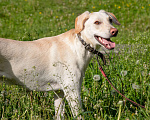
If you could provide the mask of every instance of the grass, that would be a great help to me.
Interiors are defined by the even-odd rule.
[[[74,21],[77,16],[85,11],[98,11],[101,9],[114,13],[120,22],[122,26],[116,26],[119,30],[118,37],[111,39],[118,44],[125,44],[132,45],[132,47],[122,50],[122,54],[116,55],[110,54],[109,58],[109,62],[104,68],[109,78],[115,87],[130,99],[143,105],[145,105],[146,109],[142,109],[133,105],[116,93],[101,74],[95,59],[93,59],[87,69],[83,83],[81,96],[82,98],[84,112],[82,113],[86,119],[96,120],[101,119],[139,120],[150,119],[150,60],[149,62],[150,54],[149,55],[150,47],[150,18],[149,14],[150,8],[150,2],[147,0],[142,1],[132,0],[121,0],[123,1],[107,0],[100,1],[98,0],[83,0],[79,1],[63,0],[44,0],[40,1],[34,0],[0,0],[0,37],[13,39],[23,41],[27,40],[31,41],[39,38],[57,35],[74,28]],[[53,119],[54,113],[53,96],[53,92],[46,93],[33,91],[30,93],[26,93],[23,89],[16,86],[8,86],[1,83],[0,88],[1,93],[0,98],[0,116],[2,120],[9,119],[28,119],[32,120],[41,119]],[[65,119],[73,119],[68,105],[66,105]],[[99,74],[100,76],[100,81],[94,81],[93,76]],[[119,101],[124,101],[123,105],[118,104]],[[120,74],[122,73],[128,73],[126,74]]]

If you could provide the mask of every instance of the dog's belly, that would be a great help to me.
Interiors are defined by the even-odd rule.
[[[61,90],[61,87],[53,77],[54,76],[50,77],[51,76],[47,77],[44,73],[43,75],[39,74],[36,72],[30,71],[28,72],[24,70],[24,72],[21,72],[20,70],[20,74],[19,74],[15,76],[14,74],[5,72],[4,71],[0,71],[0,83],[4,83],[8,85],[17,85],[21,86],[26,89],[32,91],[30,90],[42,91]]]

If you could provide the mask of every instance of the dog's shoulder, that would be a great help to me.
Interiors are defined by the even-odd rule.
[[[63,37],[64,40],[69,42],[70,43],[74,43],[74,41],[76,37],[75,33],[76,35],[75,30],[76,29],[72,29],[64,33],[59,36],[62,40]]]

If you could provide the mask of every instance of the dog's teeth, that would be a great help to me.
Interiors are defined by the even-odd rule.
[[[99,40],[102,41],[101,37],[99,37]]]

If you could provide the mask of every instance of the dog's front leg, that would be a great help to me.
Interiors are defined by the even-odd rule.
[[[70,89],[70,91],[66,90],[68,91],[65,91],[65,95],[66,99],[68,102],[71,108],[71,110],[73,114],[73,116],[79,120],[83,119],[81,117],[81,115],[79,115],[82,111],[82,105],[81,101],[80,92],[78,89],[74,88],[75,89]]]
[[[56,93],[55,91],[54,98],[55,114],[55,119],[58,120],[63,120],[64,118],[65,105],[64,98],[64,92],[62,91],[57,91]]]

